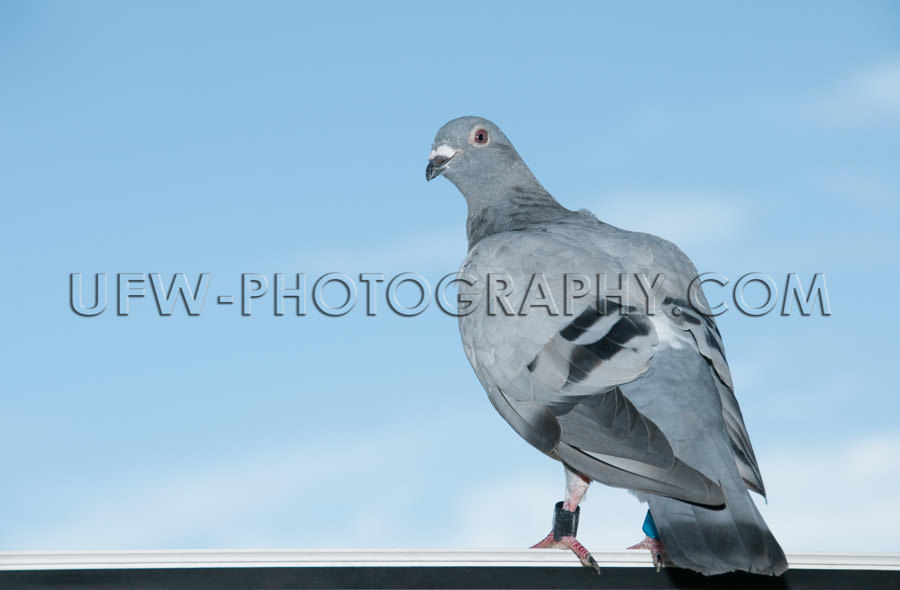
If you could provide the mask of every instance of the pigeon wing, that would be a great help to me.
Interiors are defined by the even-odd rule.
[[[465,349],[495,408],[526,441],[596,480],[611,485],[655,493],[705,505],[720,505],[724,499],[717,484],[676,457],[664,433],[625,397],[617,386],[640,377],[648,371],[658,338],[653,319],[626,297],[592,299],[571,315],[554,313],[554,308],[564,304],[565,269],[599,268],[616,273],[622,268],[614,258],[605,259],[575,232],[567,231],[563,240],[547,231],[508,233],[504,239],[483,239],[470,253],[461,272],[483,284],[490,282],[490,275],[503,275],[512,314],[503,313],[504,306],[497,305],[494,313],[474,312],[459,319]],[[559,272],[544,272],[542,280],[554,297],[538,299],[547,307],[524,307],[533,291],[535,269],[553,269]],[[476,293],[460,289],[465,297],[477,297]]]
[[[710,307],[699,284],[694,283],[698,273],[691,261],[676,245],[654,235],[622,230],[598,221],[598,230],[594,234],[599,249],[611,253],[626,268],[654,278],[660,271],[666,275],[664,286],[656,303],[660,321],[657,326],[676,329],[675,338],[680,340],[684,334],[689,334],[688,344],[707,361],[721,406],[723,418],[736,464],[746,487],[765,496],[765,490],[760,471],[734,391],[733,382],[725,355],[723,341]]]

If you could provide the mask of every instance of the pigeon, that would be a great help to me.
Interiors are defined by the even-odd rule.
[[[739,571],[780,576],[788,568],[784,553],[755,506],[749,489],[765,497],[765,488],[735,394],[721,336],[697,280],[697,269],[677,246],[657,236],[620,229],[603,222],[587,210],[567,210],[540,184],[503,132],[487,119],[468,116],[449,121],[436,133],[426,170],[427,181],[444,175],[466,198],[468,253],[457,276],[459,328],[464,351],[495,409],[524,440],[565,466],[565,499],[555,505],[552,531],[532,548],[569,549],[577,555],[582,564],[599,572],[597,562],[576,537],[581,502],[592,481],[627,489],[648,506],[641,542],[631,548],[649,548],[653,564],[686,568],[708,575]]]

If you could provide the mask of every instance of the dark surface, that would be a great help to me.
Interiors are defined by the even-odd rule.
[[[708,577],[685,570],[666,568],[659,574],[649,568],[605,567],[600,577],[583,568],[523,567],[238,567],[222,568],[123,569],[26,571],[0,571],[0,589],[6,590],[47,588],[56,589],[72,588],[98,590],[125,589],[214,589],[218,590],[273,589],[427,589],[571,589],[604,588],[615,589],[716,588],[897,590],[900,586],[900,571],[834,570],[792,570],[778,578],[739,573]]]

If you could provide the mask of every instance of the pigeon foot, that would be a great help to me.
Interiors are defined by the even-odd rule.
[[[656,570],[658,573],[663,565],[669,566],[673,565],[668,556],[664,544],[659,540],[645,535],[645,538],[640,542],[627,548],[628,550],[637,549],[649,549]]]
[[[554,533],[550,532],[546,537],[536,544],[531,547],[531,549],[569,549],[578,557],[582,565],[591,569],[598,575],[601,573],[598,563],[586,548],[572,535],[563,536],[558,539],[554,537]]]

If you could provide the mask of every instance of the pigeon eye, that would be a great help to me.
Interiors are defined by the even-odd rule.
[[[487,144],[489,140],[489,136],[487,131],[483,128],[476,128],[473,132],[471,141],[474,145],[479,146],[483,146]]]

